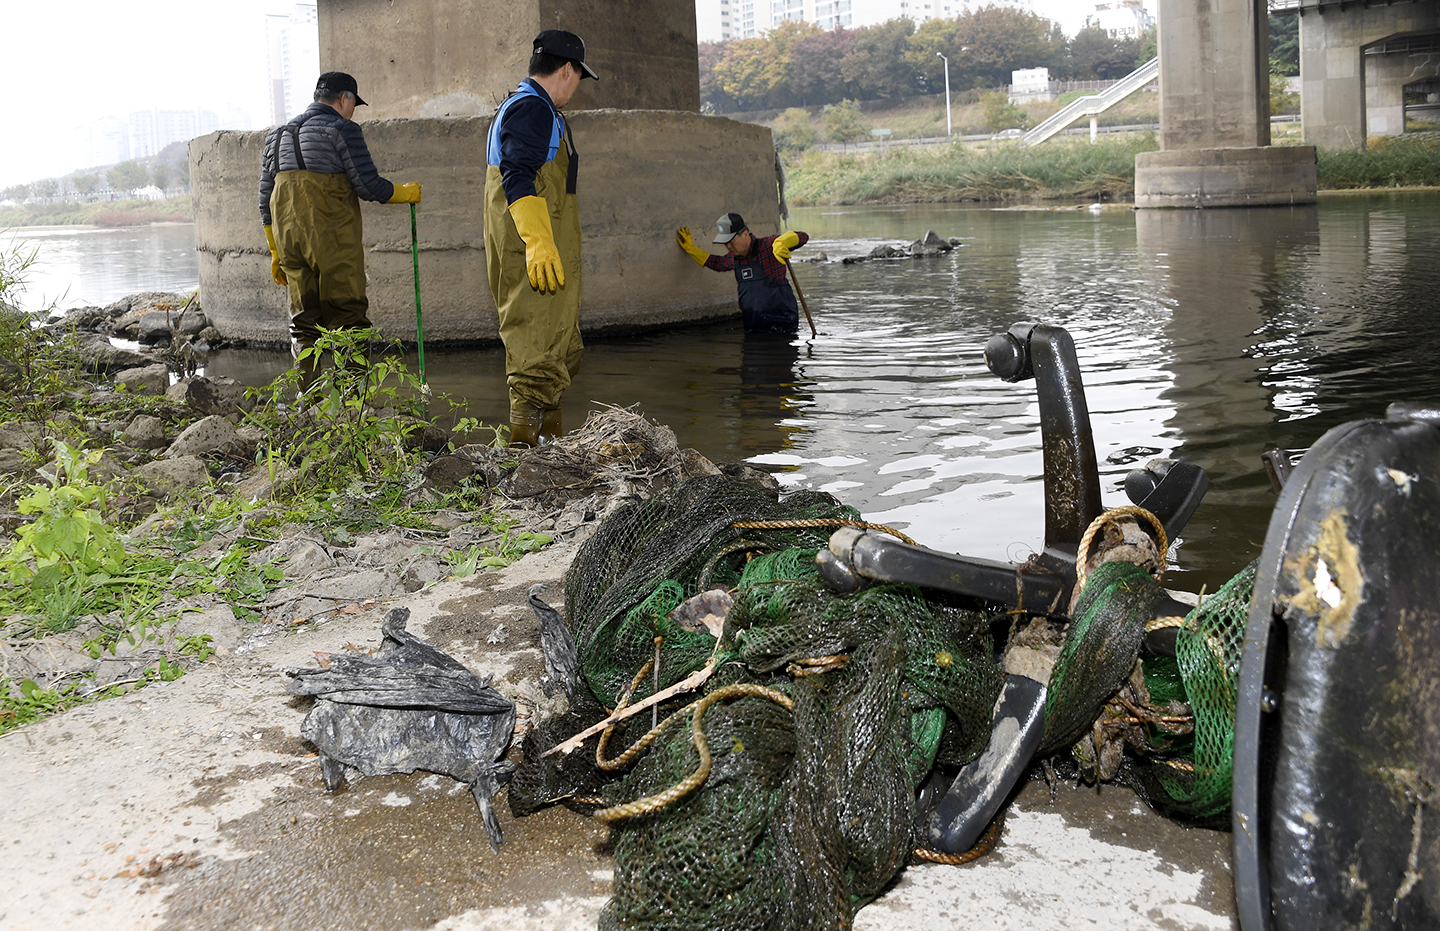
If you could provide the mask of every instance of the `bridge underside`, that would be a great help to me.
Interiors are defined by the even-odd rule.
[[[1370,136],[1398,136],[1419,121],[1440,124],[1440,0],[1362,0],[1292,0],[1275,11],[1300,16],[1301,113],[1305,142],[1329,148],[1362,148]]]

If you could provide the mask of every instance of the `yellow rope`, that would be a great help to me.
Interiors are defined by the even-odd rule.
[[[657,735],[687,710],[692,712],[692,740],[700,756],[700,767],[684,780],[661,793],[595,812],[593,817],[607,822],[611,822],[662,810],[697,789],[708,778],[712,759],[701,725],[704,711],[714,704],[735,697],[750,696],[767,697],[793,712],[793,701],[783,693],[758,685],[741,683],[722,687],[668,717],[617,760],[631,757],[632,752],[637,753],[654,740]]]
[[[835,518],[831,519],[779,520],[733,522],[730,526],[739,529],[776,529],[835,526],[847,526],[870,530],[877,530],[893,536],[910,545],[918,545],[915,540],[888,526],[869,522]]]
[[[948,854],[922,847],[917,848],[913,851],[915,858],[946,865],[961,865],[973,861],[990,852],[998,841],[1006,812],[1002,809],[976,843],[968,850],[958,854]]]
[[[1095,535],[1100,528],[1120,517],[1129,516],[1141,517],[1149,521],[1156,533],[1159,556],[1157,568],[1155,574],[1157,581],[1163,576],[1168,541],[1163,524],[1156,515],[1146,509],[1131,505],[1107,510],[1092,521],[1083,535],[1078,548],[1076,566],[1076,589],[1082,589],[1087,575],[1086,566],[1089,556],[1089,549]]]

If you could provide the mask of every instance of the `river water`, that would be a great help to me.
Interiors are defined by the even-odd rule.
[[[583,369],[565,399],[565,421],[575,426],[596,403],[639,406],[713,460],[748,460],[774,470],[787,485],[822,489],[933,548],[1019,562],[1043,542],[1043,493],[1037,407],[1033,383],[1005,384],[986,370],[981,352],[988,337],[1024,320],[1065,326],[1078,346],[1107,505],[1127,504],[1121,485],[1126,471],[1158,454],[1194,462],[1208,470],[1212,490],[1173,551],[1169,581],[1177,587],[1213,590],[1259,552],[1274,501],[1259,455],[1270,448],[1303,449],[1340,422],[1382,415],[1392,400],[1440,401],[1440,193],[1324,196],[1315,207],[1185,211],[1133,211],[1124,207],[1011,209],[945,205],[797,209],[790,222],[813,238],[795,257],[825,252],[830,262],[794,266],[820,333],[791,341],[746,337],[735,324],[688,327],[640,337],[589,340]],[[196,270],[187,226],[134,231],[44,232],[26,237],[42,247],[47,295],[71,280],[69,305],[102,302],[139,289],[193,289]],[[471,415],[493,423],[505,418],[502,353],[495,349],[426,353],[430,385],[469,403]],[[839,258],[918,238],[930,228],[963,244],[944,258],[841,264]],[[261,384],[289,364],[284,354],[232,349],[213,355],[206,371]]]

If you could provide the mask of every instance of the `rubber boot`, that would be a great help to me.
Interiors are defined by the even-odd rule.
[[[563,435],[562,418],[562,411],[559,407],[552,409],[547,409],[543,411],[539,435],[539,442],[544,443],[554,442]]]
[[[542,421],[544,412],[537,405],[518,411],[512,410],[510,422],[511,438],[509,446],[513,448],[526,448],[539,446]]]

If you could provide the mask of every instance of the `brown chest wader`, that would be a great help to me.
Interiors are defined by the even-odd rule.
[[[288,281],[291,307],[290,330],[293,356],[314,345],[320,334],[318,328],[369,328],[363,243],[363,228],[359,200],[346,175],[306,171],[298,140],[300,123],[284,127],[290,134],[299,170],[275,172],[275,184],[270,200],[278,259]],[[317,359],[302,371],[302,388],[314,382]]]
[[[525,245],[509,212],[499,167],[487,167],[485,227],[487,270],[499,317],[499,332],[505,347],[512,439],[532,445],[562,433],[560,400],[580,366],[583,349],[579,326],[581,294],[581,236],[575,185],[578,162],[567,124],[554,159],[544,164],[536,174],[536,191],[547,203],[556,247],[565,273],[565,284],[552,293],[536,291],[530,285],[526,266]]]

